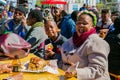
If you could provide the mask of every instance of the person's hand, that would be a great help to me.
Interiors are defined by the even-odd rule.
[[[75,76],[76,74],[76,70],[72,71],[73,72],[69,71],[66,71],[65,73],[65,77],[70,78]]]
[[[77,66],[78,68],[79,62],[76,62],[75,64],[71,62],[71,66],[66,70],[65,75],[68,79],[69,78],[75,76],[77,74],[76,70]]]
[[[21,21],[23,26],[26,26],[27,25],[26,21],[26,17],[24,16],[23,15]]]
[[[70,66],[75,66],[75,64],[73,62],[69,61],[68,60],[68,64],[70,64]]]
[[[56,53],[51,50],[46,50],[46,57],[50,57],[54,55]]]

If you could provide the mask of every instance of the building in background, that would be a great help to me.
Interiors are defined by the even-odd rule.
[[[90,6],[96,6],[96,0],[67,0],[65,1],[69,4],[66,4],[65,8],[64,6],[65,10],[67,10],[68,13],[70,13],[75,10],[79,10],[79,8],[83,6],[84,3],[88,4]]]
[[[30,11],[30,9],[35,9],[36,1],[37,0],[28,0],[28,8],[29,6],[28,11]],[[39,1],[39,3],[40,3],[40,2]]]
[[[9,4],[13,6],[14,7],[18,6],[17,5],[17,0],[6,0],[7,2],[7,4]]]

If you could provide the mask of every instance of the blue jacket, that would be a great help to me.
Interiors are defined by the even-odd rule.
[[[75,26],[76,28],[76,26],[75,22],[72,20],[71,15],[68,15],[64,16],[63,20],[60,27],[61,27],[61,34],[68,39],[69,38],[71,37],[76,30]]]
[[[2,34],[6,33],[11,32],[15,33],[24,38],[26,34],[27,30],[25,26],[24,26],[20,23],[21,24],[16,24],[14,21],[14,19],[13,19],[6,21],[0,28],[0,34]]]

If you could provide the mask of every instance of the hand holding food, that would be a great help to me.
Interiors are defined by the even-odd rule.
[[[71,64],[73,65],[69,67],[65,73],[65,76],[69,78],[75,76],[77,74],[76,69],[78,68],[79,64],[79,62],[74,63],[76,64]]]
[[[46,44],[46,50],[51,51],[53,50],[53,45],[52,44],[48,44],[47,46]]]
[[[50,57],[54,55],[55,53],[51,50],[46,50],[46,57]]]
[[[50,43],[46,45],[45,49],[46,53],[46,57],[50,57],[54,56],[55,53],[51,50],[53,50],[53,45]]]
[[[69,78],[75,76],[76,74],[76,70],[72,71],[66,71],[65,73],[65,77]]]

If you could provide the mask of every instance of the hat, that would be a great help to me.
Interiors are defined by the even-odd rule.
[[[80,11],[78,14],[78,19],[81,15],[85,14],[89,15],[92,19],[94,27],[96,27],[97,21],[97,17],[96,16],[92,11],[84,10],[85,11]]]
[[[15,11],[19,11],[25,14],[23,15],[26,16],[27,10],[24,6],[18,6],[15,10]]]
[[[47,11],[50,12],[50,9],[47,8],[43,11]]]

